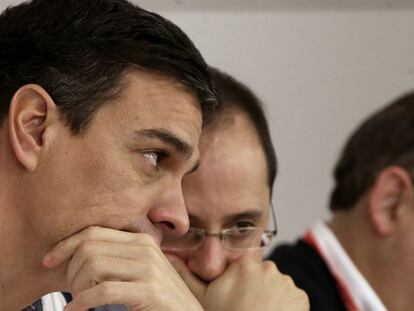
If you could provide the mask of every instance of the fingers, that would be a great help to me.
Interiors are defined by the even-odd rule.
[[[149,275],[151,275],[155,272],[149,273],[147,266],[141,264],[135,260],[130,260],[101,256],[99,257],[92,257],[87,259],[82,267],[77,272],[73,278],[69,279],[71,291],[74,296],[76,296],[81,292],[95,286],[108,280],[115,281],[131,282],[138,281],[146,281]]]
[[[248,256],[240,256],[237,260],[230,264],[228,268],[225,272],[231,274],[244,275],[248,275],[253,277],[256,276],[260,278],[264,275],[274,277],[279,277],[282,275],[278,269],[275,263],[271,261],[264,261]]]
[[[45,257],[45,267],[54,268],[64,262],[69,262],[67,273],[67,283],[74,296],[73,302],[67,306],[65,310],[70,310],[82,311],[99,306],[109,304],[120,304],[127,305],[133,310],[169,310],[171,305],[173,310],[183,310],[187,311],[200,310],[200,305],[163,253],[153,238],[146,234],[132,233],[97,227],[93,227],[84,230],[70,237],[56,245]]]
[[[295,298],[294,299],[297,305],[297,308],[294,310],[301,311],[309,311],[310,309],[310,304],[308,296],[305,291],[301,290],[302,289],[297,288],[297,293]]]
[[[128,260],[133,260],[142,264],[155,257],[163,257],[162,253],[157,246],[153,245],[139,244],[139,241],[136,241],[135,244],[130,243],[124,244],[102,241],[95,241],[89,240],[81,243],[70,261],[67,272],[67,280],[70,285],[80,272],[84,265],[92,266],[90,268],[99,268],[95,266],[103,257],[109,264],[112,257],[115,265],[115,261],[114,258],[125,260],[118,263],[128,263]]]
[[[81,243],[85,241],[94,240],[124,243],[129,243],[137,240],[137,236],[139,236],[143,244],[156,244],[149,235],[141,233],[132,233],[111,229],[93,226],[94,227],[89,227],[79,232],[60,242],[48,253],[44,256],[43,263],[45,267],[53,268],[58,266],[72,257]]]
[[[65,307],[65,311],[86,311],[91,308],[94,308],[108,304],[112,305],[117,304],[127,305],[130,310],[165,310],[196,311],[201,311],[202,309],[198,302],[191,295],[190,299],[181,295],[176,295],[172,292],[166,292],[162,285],[157,282],[151,282],[141,283],[106,281],[80,293]]]
[[[127,238],[117,236],[116,240],[127,241],[126,243],[90,240],[80,242],[80,243],[70,261],[67,270],[67,283],[73,294],[76,294],[105,281],[131,281],[144,280],[147,276],[152,276],[156,271],[160,271],[160,274],[166,274],[174,270],[157,245],[151,241],[146,241],[143,235],[136,234],[135,240],[131,240],[131,234],[127,233]],[[105,237],[105,233],[97,237]],[[60,250],[54,250],[59,253]]]
[[[301,290],[297,288],[290,277],[280,273],[274,263],[269,261],[261,261],[250,257],[244,256],[231,263],[223,274],[209,284],[203,306],[205,310],[231,310],[246,311],[255,310],[259,305],[261,311],[271,311],[277,306],[278,310],[301,311],[309,311],[309,305],[305,293]]]
[[[144,310],[144,305],[148,295],[147,291],[145,287],[140,287],[137,283],[119,282],[107,281],[80,293],[80,294],[73,298],[72,302],[65,307],[64,311],[86,311],[91,308],[94,308],[108,304],[124,304],[133,307],[137,307],[138,310]]]
[[[200,301],[204,295],[207,287],[207,284],[202,281],[189,270],[184,261],[180,258],[174,255],[165,252],[165,255],[175,269],[186,284],[194,296]]]
[[[243,275],[256,276],[260,277],[260,274],[254,273],[257,271],[263,269],[263,262],[260,260],[247,256],[242,256],[238,258],[238,259],[231,263],[223,274],[224,275],[239,275],[239,276]]]

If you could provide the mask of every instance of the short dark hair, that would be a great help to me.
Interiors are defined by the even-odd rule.
[[[215,120],[219,120],[221,115],[233,109],[235,109],[245,113],[251,121],[258,134],[259,140],[265,154],[267,165],[268,184],[271,192],[272,193],[273,186],[277,172],[277,160],[275,150],[273,145],[267,120],[262,103],[258,97],[244,84],[228,74],[221,71],[215,68],[210,67],[210,70],[219,95],[220,100],[222,105],[220,110],[217,111],[215,118],[212,124],[217,122]]]
[[[103,103],[119,95],[121,79],[129,68],[133,67],[156,72],[175,79],[184,85],[198,98],[205,121],[218,104],[217,96],[206,64],[199,52],[191,41],[177,26],[160,16],[142,9],[124,0],[34,0],[6,9],[0,16],[0,123],[8,113],[10,100],[15,92],[23,85],[33,83],[41,85],[53,98],[71,129],[76,134],[84,130]]]
[[[349,139],[335,168],[334,172],[335,186],[331,194],[330,205],[330,210],[349,210],[357,203],[360,198],[370,190],[380,172],[386,168],[392,166],[398,166],[404,169],[410,174],[413,180],[414,174],[414,92],[401,97],[389,105],[375,113],[363,122],[356,130]]]

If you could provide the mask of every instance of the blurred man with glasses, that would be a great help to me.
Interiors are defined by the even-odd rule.
[[[271,206],[272,189],[277,169],[275,152],[272,144],[267,122],[259,100],[248,88],[228,75],[212,68],[213,77],[224,107],[203,131],[199,144],[201,164],[198,171],[183,178],[183,190],[190,221],[190,230],[183,236],[165,235],[161,247],[206,311],[243,310],[309,310],[307,298],[303,291],[297,289],[290,278],[280,273],[272,262],[262,260],[263,252],[276,234],[276,224],[274,212]]]

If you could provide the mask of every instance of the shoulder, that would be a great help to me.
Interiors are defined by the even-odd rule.
[[[279,270],[283,273],[290,275],[298,286],[306,286],[311,288],[317,286],[319,287],[323,284],[336,284],[327,266],[323,260],[315,250],[303,240],[298,240],[295,244],[289,245],[287,244],[279,246],[273,251],[269,258],[277,264]]]
[[[298,287],[302,289],[308,294],[312,311],[334,311],[345,310],[344,304],[337,288],[336,282],[323,259],[309,244],[302,240],[298,240],[295,244],[278,246],[270,255],[269,259],[275,262],[281,272],[290,276]]]
[[[277,263],[279,268],[284,270],[295,271],[303,273],[307,275],[320,274],[321,270],[325,272],[330,273],[324,261],[314,249],[308,244],[304,240],[300,239],[294,244],[284,244],[279,246],[274,249],[269,258],[270,259]]]

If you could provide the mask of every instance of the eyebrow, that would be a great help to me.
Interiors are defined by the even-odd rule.
[[[263,212],[262,211],[254,210],[250,210],[252,211],[247,211],[236,214],[225,216],[223,220],[224,223],[228,223],[232,221],[243,219],[251,219],[258,220],[263,216]]]
[[[165,129],[161,128],[157,128],[153,129],[146,129],[134,132],[137,134],[148,138],[157,139],[171,146],[186,160],[190,158],[193,153],[193,147],[188,143],[184,140],[171,132]],[[200,164],[200,160],[197,160],[193,167],[186,173],[188,174],[194,172],[198,168]]]
[[[223,221],[223,223],[228,223],[236,220],[243,219],[253,219],[258,220],[263,217],[263,213],[262,211],[254,210],[250,210],[239,213],[224,216]],[[202,219],[194,215],[189,214],[190,223],[194,222],[198,224],[202,224],[203,223]]]

